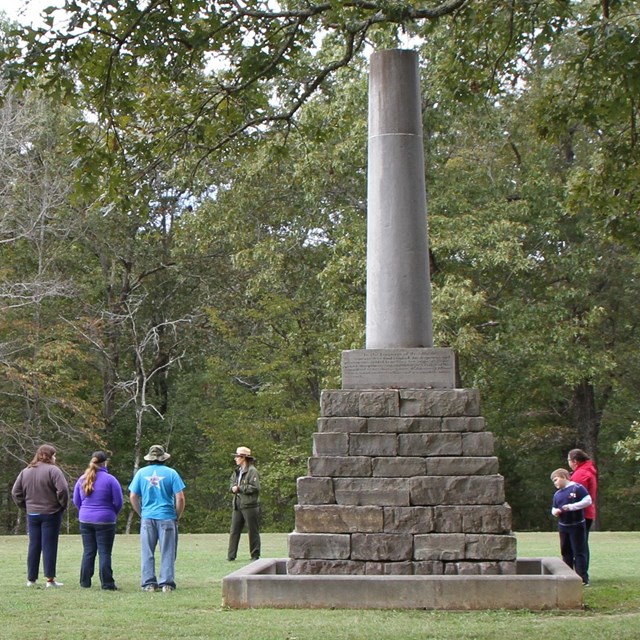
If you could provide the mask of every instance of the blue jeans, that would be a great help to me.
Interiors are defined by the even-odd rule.
[[[42,555],[44,573],[45,577],[52,579],[56,577],[58,542],[62,521],[63,509],[53,514],[27,514],[29,541],[27,559],[27,580],[34,581],[38,580],[41,553]]]
[[[140,530],[141,552],[141,586],[169,586],[175,588],[175,561],[177,553],[178,535],[178,525],[175,519],[161,520],[142,518]],[[160,557],[160,570],[159,579],[156,578],[155,557],[155,548],[159,545]]]
[[[102,524],[97,524],[80,522],[80,530],[84,550],[81,564],[80,577],[80,585],[86,588],[91,587],[91,583],[94,572],[96,555],[99,554],[99,575],[102,589],[111,590],[116,588],[113,575],[111,559],[116,530],[116,523]]]

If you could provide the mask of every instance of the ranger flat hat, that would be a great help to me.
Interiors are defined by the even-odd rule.
[[[240,456],[253,460],[254,458],[252,455],[251,450],[250,448],[242,446],[241,446],[236,449],[234,456],[235,457]]]

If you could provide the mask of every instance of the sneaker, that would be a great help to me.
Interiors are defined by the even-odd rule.
[[[54,579],[55,580],[48,580],[46,584],[46,588],[53,588],[62,587],[64,583],[59,582]]]
[[[170,585],[163,585],[162,587],[162,591],[165,592],[172,592],[176,588]]]
[[[154,592],[159,589],[158,588],[156,585],[147,585],[143,587],[142,586],[142,590],[146,592]]]
[[[27,580],[26,585],[28,587],[36,587],[37,585],[36,581]]]

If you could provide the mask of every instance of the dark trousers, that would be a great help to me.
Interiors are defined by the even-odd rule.
[[[587,559],[587,547],[586,530],[584,522],[580,524],[559,528],[561,554],[563,561],[579,575],[585,584],[589,582]]]
[[[586,566],[588,572],[590,561],[590,552],[588,543],[590,531],[594,521],[595,520],[591,519],[585,518],[585,526],[586,548],[585,554],[586,556]]]
[[[80,585],[86,588],[91,587],[92,578],[94,574],[96,555],[99,555],[99,575],[102,588],[106,590],[113,590],[116,586],[114,580],[112,568],[112,552],[116,530],[116,524],[95,524],[80,522],[80,529],[83,545],[83,554],[80,573]]]
[[[259,521],[259,506],[254,508],[238,509],[233,509],[232,514],[228,553],[228,560],[235,560],[240,539],[241,534],[246,523],[249,537],[250,554],[252,559],[257,559],[260,557],[261,547]]]
[[[53,514],[27,514],[29,541],[27,559],[27,580],[36,582],[39,574],[40,558],[42,554],[44,575],[50,579],[56,578],[56,571],[58,543],[63,514],[63,509]]]

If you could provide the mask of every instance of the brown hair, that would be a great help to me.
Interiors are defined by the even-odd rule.
[[[587,453],[580,449],[571,449],[568,454],[568,459],[576,462],[583,463],[591,459],[587,454]]]
[[[106,454],[100,450],[93,453],[88,466],[83,475],[82,489],[85,495],[88,496],[93,493],[95,481],[98,469],[106,462],[107,458]]]
[[[52,445],[46,444],[42,444],[37,450],[34,457],[28,465],[28,467],[33,467],[40,463],[55,464],[53,461],[53,457],[56,453],[56,449]]]
[[[552,480],[557,477],[561,477],[566,479],[570,479],[570,474],[567,470],[563,468],[559,468],[552,472],[551,477],[550,475],[551,480]]]

